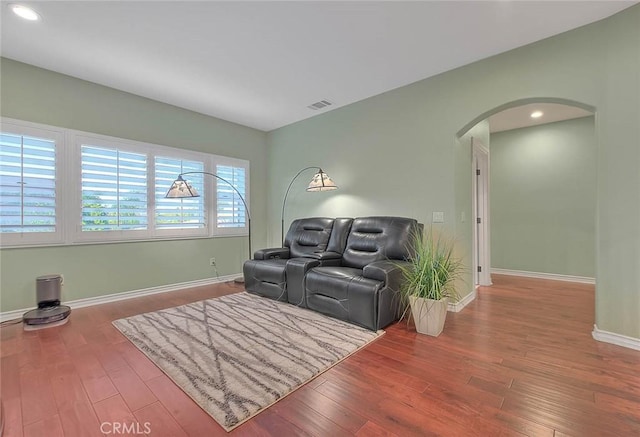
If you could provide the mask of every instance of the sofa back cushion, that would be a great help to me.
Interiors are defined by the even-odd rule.
[[[290,257],[304,257],[314,252],[326,250],[333,227],[334,223],[334,219],[330,218],[323,218],[307,218],[294,220],[291,225],[288,231],[285,239],[284,246],[290,248]]]
[[[347,240],[342,262],[343,266],[362,269],[366,265],[379,260],[405,260],[411,255],[410,251],[412,236],[418,231],[418,222],[414,219],[399,217],[366,217],[354,219]]]

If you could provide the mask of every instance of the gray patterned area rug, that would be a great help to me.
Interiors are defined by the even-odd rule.
[[[113,321],[113,324],[228,432],[378,337],[384,331],[374,332],[301,308],[243,292]]]

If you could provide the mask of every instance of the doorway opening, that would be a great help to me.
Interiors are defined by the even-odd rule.
[[[478,287],[492,285],[491,272],[581,282],[595,282],[595,190],[596,144],[594,122],[595,108],[583,104],[562,99],[542,98],[521,100],[502,105],[480,116],[458,133],[458,138],[465,147],[469,147],[470,203],[471,268],[473,284]],[[552,137],[548,132],[558,132],[564,128],[576,130],[579,118],[590,120],[591,131],[588,122],[582,122],[584,132],[578,140],[557,135],[554,140],[527,145],[528,156],[520,155],[516,161],[509,161],[516,153],[517,148],[509,149],[510,143],[520,136]],[[574,170],[576,175],[591,175],[594,184],[585,187],[557,176]],[[572,169],[567,165],[576,162],[580,152],[580,141],[590,147],[591,161],[580,158],[582,167]],[[570,214],[584,218],[577,228],[571,226]],[[574,143],[570,152],[563,152],[561,147],[566,138]],[[536,173],[539,169],[556,171],[550,175],[543,172]],[[537,111],[544,113],[540,117],[531,117]],[[574,153],[569,158],[561,153]],[[591,264],[584,260],[591,256]],[[520,175],[527,180],[518,181]],[[578,205],[580,197],[584,202]]]

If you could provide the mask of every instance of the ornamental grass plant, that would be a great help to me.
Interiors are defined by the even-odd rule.
[[[412,237],[413,255],[407,262],[401,265],[403,277],[403,285],[400,290],[405,310],[405,314],[411,307],[416,327],[420,318],[429,317],[429,312],[434,308],[445,308],[437,311],[443,312],[442,317],[446,317],[446,303],[450,301],[459,301],[459,295],[456,289],[456,283],[461,277],[464,270],[462,260],[454,256],[454,240],[441,234],[437,235],[431,230],[417,233]],[[434,301],[441,301],[437,306]]]

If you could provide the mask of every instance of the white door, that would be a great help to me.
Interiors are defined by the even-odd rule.
[[[472,146],[473,160],[472,171],[473,191],[472,195],[473,203],[474,234],[473,239],[473,261],[474,285],[492,285],[490,271],[489,206],[489,151],[476,138],[472,138]]]

